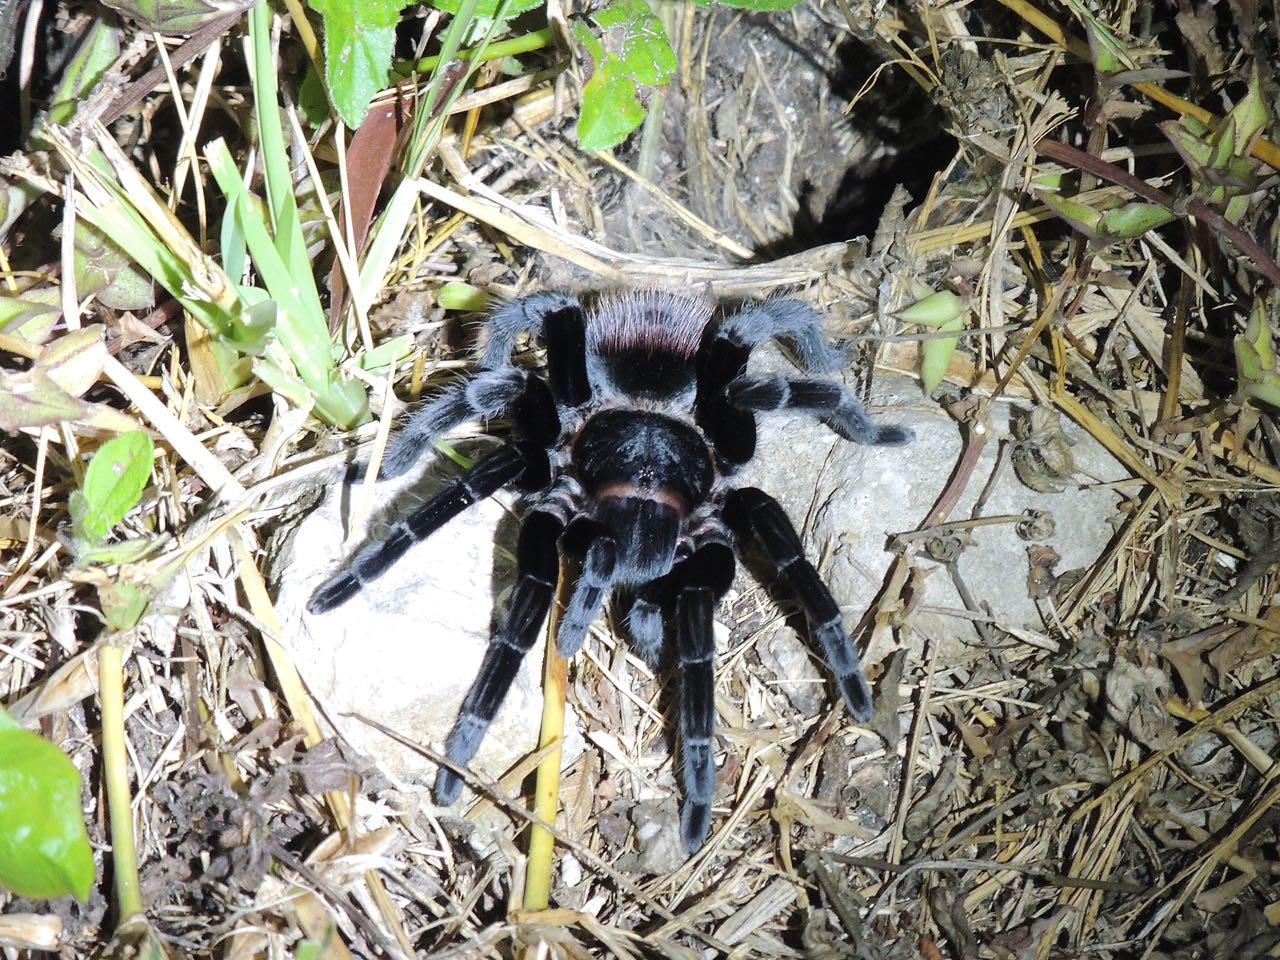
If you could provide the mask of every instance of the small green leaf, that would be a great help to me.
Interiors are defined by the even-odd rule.
[[[931,394],[938,386],[947,372],[952,357],[958,347],[959,337],[948,337],[921,341],[921,376],[924,393]],[[964,328],[965,318],[962,314],[940,324],[939,331],[958,331]]]
[[[1259,296],[1255,301],[1244,333],[1235,338],[1234,347],[1238,378],[1238,390],[1242,399],[1259,401],[1280,408],[1280,372],[1276,368],[1276,358],[1265,300]]]
[[[1176,219],[1176,215],[1165,208],[1156,204],[1133,202],[1108,211],[1103,214],[1099,222],[1099,231],[1108,237],[1116,239],[1129,239],[1138,237],[1150,230],[1163,225]]]
[[[413,348],[413,339],[411,335],[402,335],[382,343],[370,350],[360,355],[359,362],[361,369],[371,372],[376,372],[409,355]]]
[[[575,24],[575,37],[593,59],[594,69],[583,90],[583,101],[577,128],[580,146],[588,150],[606,149],[619,143],[644,120],[645,110],[639,94],[666,84],[674,73],[676,59],[661,22],[643,0],[616,0],[608,6],[594,12],[592,18],[604,33],[599,39],[581,22]]]
[[[935,328],[940,328],[965,314],[966,308],[964,300],[952,291],[944,290],[939,292],[929,292],[911,305],[897,313],[897,317],[905,323],[914,323]]]
[[[357,0],[353,3],[340,0],[310,0],[310,7],[322,15],[325,44],[325,85],[337,114],[350,129],[357,129],[362,122],[373,96],[387,84],[398,16],[405,3],[400,0]]]
[[[72,498],[72,515],[77,538],[90,543],[100,543],[112,527],[122,519],[137,503],[150,475],[153,453],[153,442],[145,431],[135,431],[110,439],[95,453],[86,472],[82,491]]]
[[[98,586],[99,602],[108,625],[115,631],[123,631],[131,629],[138,623],[146,609],[152,595],[149,585],[139,585],[124,579],[106,581]]]
[[[119,246],[90,223],[77,222],[74,250],[74,267],[78,293],[81,297],[94,294],[99,302],[112,310],[125,311],[139,311],[149,308],[155,301],[154,282]]]
[[[53,425],[63,421],[78,420],[87,415],[88,405],[70,394],[40,369],[34,369],[25,374],[6,374],[0,371],[0,430],[12,432],[25,428]]]
[[[56,746],[33,733],[17,727],[5,713],[0,729],[0,884],[24,897],[47,899],[71,893],[84,902],[94,881],[95,867],[81,808],[81,784],[79,772]]]
[[[1043,192],[1038,198],[1052,211],[1076,230],[1091,239],[1101,239],[1098,228],[1102,217],[1101,213],[1086,205],[1070,199]]]
[[[455,281],[446,283],[437,291],[436,298],[438,305],[446,310],[454,310],[472,312],[479,312],[487,309],[491,302],[488,294],[478,288],[465,283]]]

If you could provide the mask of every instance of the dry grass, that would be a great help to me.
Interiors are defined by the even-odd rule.
[[[945,659],[912,622],[928,591],[916,575],[925,538],[906,540],[856,633],[863,646],[904,651],[879,666],[877,733],[852,729],[839,707],[808,718],[773,690],[749,643],[778,613],[760,596],[739,597],[721,683],[721,803],[707,847],[668,874],[641,872],[627,801],[668,765],[658,685],[605,629],[575,663],[566,686],[593,743],[561,780],[550,910],[525,910],[530,798],[511,777],[489,797],[501,827],[485,850],[325,738],[278,634],[268,585],[269,541],[300,491],[333,464],[324,430],[283,403],[231,416],[198,385],[195,351],[171,305],[140,319],[90,304],[84,319],[107,323],[112,361],[91,399],[143,420],[161,440],[148,495],[124,530],[173,535],[161,558],[109,571],[145,581],[175,562],[180,570],[136,630],[111,634],[58,532],[96,434],[63,423],[10,437],[0,460],[0,695],[13,712],[64,747],[85,774],[89,834],[103,847],[101,881],[88,905],[9,902],[0,943],[54,942],[65,955],[86,955],[112,936],[106,798],[100,756],[99,651],[124,649],[123,694],[141,889],[152,933],[174,954],[252,957],[311,950],[310,956],[707,956],[1101,958],[1280,956],[1277,814],[1276,542],[1280,535],[1280,434],[1271,408],[1240,403],[1231,347],[1256,302],[1276,329],[1275,116],[1263,128],[1244,214],[1225,226],[1194,207],[1191,178],[1154,122],[1236,103],[1256,62],[1266,103],[1275,104],[1276,25],[1231,4],[1212,25],[1168,7],[1110,4],[1099,20],[1124,37],[1142,33],[1144,12],[1162,23],[1159,40],[1129,40],[1130,74],[1095,86],[1080,18],[1014,1],[941,7],[909,1],[877,11],[838,1],[772,19],[827,65],[851,36],[884,62],[849,107],[855,119],[892,75],[939,105],[917,121],[954,134],[954,153],[914,208],[891,201],[873,241],[786,252],[783,242],[804,204],[787,172],[836,162],[778,90],[800,60],[752,43],[738,47],[731,116],[713,55],[742,24],[732,11],[684,10],[671,19],[683,69],[666,102],[671,154],[664,163],[580,154],[572,147],[573,84],[565,74],[503,89],[502,110],[462,115],[428,167],[421,203],[368,324],[371,343],[408,331],[416,348],[395,393],[413,400],[451,365],[434,291],[457,277],[498,296],[545,284],[683,283],[737,298],[799,288],[834,311],[879,370],[915,374],[921,337],[894,321],[918,282],[963,294],[973,311],[940,396],[966,436],[964,452],[922,529],[945,520],[975,474],[990,406],[998,396],[1074,420],[1125,466],[1113,541],[1088,569],[1063,573],[1042,557],[1032,641],[993,630],[995,658]],[[1131,239],[1091,243],[1045,208],[1036,185],[1065,174],[1078,201],[1106,211],[1157,188],[1177,214],[1172,224]],[[131,159],[162,189],[184,176],[143,136],[130,141]],[[1017,446],[1031,473],[1060,458],[1053,418]],[[4,332],[5,369],[19,370],[40,348]],[[170,93],[149,93],[136,116],[160,127]],[[229,118],[243,91],[212,85]],[[200,75],[192,64],[176,68],[186,98]],[[776,171],[772,185],[750,182],[759,167]],[[370,377],[379,406],[387,384]]]

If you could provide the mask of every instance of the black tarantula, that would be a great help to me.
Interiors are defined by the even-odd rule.
[[[557,647],[566,658],[577,651],[610,590],[625,592],[627,630],[638,654],[653,664],[661,651],[666,617],[674,622],[674,650],[679,678],[679,736],[684,794],[680,834],[689,853],[699,848],[708,834],[714,785],[713,610],[735,574],[735,548],[753,540],[803,610],[849,710],[860,721],[870,717],[871,694],[834,598],[804,554],[799,537],[778,502],[760,489],[731,486],[731,475],[756,454],[756,413],[789,409],[812,413],[845,439],[865,444],[900,445],[913,439],[907,428],[874,425],[853,395],[835,381],[747,374],[751,350],[772,338],[785,344],[806,372],[832,371],[840,365],[840,355],[823,341],[818,314],[798,301],[777,299],[746,305],[714,325],[712,303],[668,292],[634,291],[601,296],[589,309],[568,293],[542,292],[511,302],[492,314],[479,372],[451,386],[413,415],[388,448],[381,476],[407,472],[439,435],[468,420],[508,417],[511,439],[350,559],[350,563],[316,590],[307,607],[313,615],[339,606],[380,575],[414,544],[428,537],[469,506],[510,483],[528,495],[516,552],[518,579],[506,616],[493,638],[447,742],[447,756],[462,766],[471,760],[554,602],[561,553],[581,570],[558,626]],[[512,365],[510,356],[518,334],[540,332],[546,348],[546,379]],[[440,768],[433,792],[443,806],[455,801],[463,784],[456,773]]]

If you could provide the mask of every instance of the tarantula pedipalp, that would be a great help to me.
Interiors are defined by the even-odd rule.
[[[508,610],[487,650],[445,748],[450,759],[463,766],[471,760],[552,606],[562,553],[581,569],[558,626],[556,645],[565,657],[577,652],[609,592],[626,593],[628,634],[638,653],[652,664],[662,651],[665,621],[672,620],[679,685],[679,734],[684,801],[680,835],[688,852],[699,848],[708,834],[715,777],[711,743],[714,730],[713,611],[735,575],[735,549],[753,541],[800,606],[853,716],[864,721],[871,713],[871,695],[833,596],[803,553],[800,538],[778,502],[758,488],[733,488],[729,478],[756,453],[756,413],[790,409],[812,413],[844,438],[865,444],[900,445],[913,439],[909,429],[872,424],[859,402],[836,381],[747,374],[751,350],[772,338],[785,343],[806,372],[833,371],[841,358],[822,338],[818,314],[797,300],[774,300],[746,305],[716,324],[711,302],[666,292],[633,291],[601,296],[588,308],[568,293],[544,292],[511,302],[493,313],[479,373],[455,383],[415,413],[396,435],[383,462],[382,477],[404,474],[429,450],[434,439],[465,421],[504,417],[511,423],[511,440],[464,472],[455,483],[392,526],[386,537],[363,547],[310,597],[308,612],[318,615],[343,603],[467,507],[509,484],[525,492],[527,501],[517,547],[517,580]],[[546,347],[546,379],[511,364],[511,352],[518,335],[540,333]],[[462,782],[450,769],[439,770],[434,790],[441,805],[456,801]]]

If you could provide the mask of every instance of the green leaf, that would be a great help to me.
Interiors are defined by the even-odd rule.
[[[575,24],[575,37],[594,61],[594,70],[583,90],[583,101],[577,128],[580,146],[588,150],[606,149],[620,142],[644,120],[645,109],[640,100],[640,93],[666,84],[674,73],[676,60],[661,22],[643,0],[616,0],[608,6],[593,13],[592,18],[603,32],[599,39],[581,22]]]
[[[1076,230],[1092,240],[1102,239],[1098,229],[1102,217],[1101,213],[1086,205],[1073,200],[1048,193],[1041,193],[1038,198],[1053,212]]]
[[[106,621],[113,630],[122,631],[132,629],[142,617],[152,596],[150,585],[139,585],[122,579],[120,580],[109,580],[99,585],[98,589],[99,601]]]
[[[72,893],[83,902],[87,898],[96,871],[81,808],[81,784],[79,772],[55,745],[16,725],[0,707],[5,722],[0,725],[0,884],[22,896],[45,899]]]
[[[152,0],[104,0],[105,5],[138,22],[145,30],[178,35],[189,35],[199,29],[202,25],[236,10],[244,10],[253,5],[253,0]]]
[[[925,295],[896,315],[904,322],[918,324],[934,328],[940,328],[965,314],[966,308],[964,300],[952,291],[946,290],[934,293],[925,288]]]
[[[1266,304],[1262,297],[1256,297],[1245,332],[1235,338],[1234,347],[1239,385],[1238,390],[1242,399],[1260,401],[1280,409],[1280,372],[1276,368],[1276,359]]]
[[[74,248],[74,266],[78,295],[84,297],[92,293],[100,303],[113,310],[139,311],[149,308],[155,300],[153,281],[148,274],[112,240],[89,222],[77,222]]]
[[[69,63],[64,67],[56,89],[50,100],[48,118],[51,123],[66,124],[73,116],[83,99],[99,81],[119,55],[121,31],[116,18],[108,15],[96,17],[84,35]]]
[[[1176,219],[1176,215],[1160,205],[1140,202],[1131,202],[1103,213],[1098,225],[1100,232],[1108,237],[1117,239],[1138,237],[1150,230],[1163,225]]]
[[[357,129],[363,121],[372,97],[388,83],[395,31],[400,11],[406,4],[399,0],[310,0],[310,7],[322,15],[325,44],[325,80],[330,99],[340,118],[351,129]]]
[[[469,284],[454,281],[446,283],[437,291],[436,300],[439,306],[446,310],[454,310],[472,312],[478,312],[488,309],[491,299],[487,293]]]
[[[924,392],[929,395],[937,388],[949,367],[950,361],[958,346],[959,337],[948,337],[921,341],[921,376]],[[964,328],[965,316],[958,316],[939,325],[939,331],[958,331]]]
[[[0,430],[10,432],[25,428],[54,425],[63,421],[79,420],[87,414],[87,405],[70,394],[41,370],[35,369],[26,374],[9,375],[0,372]]]
[[[71,509],[76,538],[92,543],[101,542],[112,527],[122,519],[137,503],[146,485],[152,466],[153,442],[145,431],[135,431],[112,438],[95,453],[85,474],[83,489],[71,498]]]
[[[413,348],[413,337],[409,335],[402,335],[384,342],[359,356],[359,364],[361,369],[371,372],[376,372],[409,355]]]

